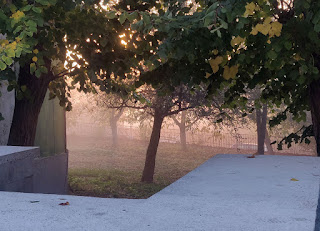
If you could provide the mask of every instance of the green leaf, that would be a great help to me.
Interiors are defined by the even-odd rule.
[[[224,21],[221,19],[220,18],[221,27],[225,29],[228,29],[228,23]]]
[[[144,14],[143,17],[144,25],[149,25],[151,22],[150,16],[146,14]]]
[[[113,19],[116,18],[116,12],[115,11],[111,11],[106,13],[106,17],[109,19]]]
[[[15,51],[11,48],[7,49],[5,51],[8,57],[12,58],[15,57]]]
[[[314,27],[315,32],[319,33],[320,31],[320,24],[316,24]]]
[[[31,63],[30,66],[30,73],[34,73],[36,71],[36,67],[35,63]]]
[[[13,32],[15,34],[21,31],[22,30],[22,26],[18,26]]]
[[[32,5],[30,4],[26,6],[22,8],[21,7],[21,11],[25,11],[23,12],[29,11],[32,7]]]
[[[131,22],[132,22],[137,19],[138,19],[139,15],[138,12],[134,11],[136,12],[130,13],[127,17],[127,19]]]
[[[41,72],[40,68],[39,70],[38,68],[35,72],[35,76],[38,78],[40,78],[42,73]]]
[[[313,19],[312,20],[313,25],[314,24],[318,24],[318,23],[320,20],[320,11],[318,11],[315,15]]]
[[[28,20],[26,23],[27,26],[31,28],[36,28],[37,27],[37,23],[36,22],[32,20]]]
[[[27,88],[27,86],[26,85],[22,85],[21,87],[21,91],[24,92],[26,92]]]
[[[127,18],[127,13],[125,12],[121,14],[119,18],[120,23],[123,24]]]
[[[9,57],[5,56],[2,56],[2,60],[6,63],[7,66],[9,66],[13,63],[13,59]]]
[[[216,2],[214,3],[207,9],[206,14],[208,14],[216,10],[219,4],[219,2]]]
[[[32,7],[32,10],[36,13],[41,14],[42,13],[42,9],[38,7],[34,7],[36,6]]]
[[[277,57],[278,56],[276,52],[272,50],[268,52],[267,55],[269,59],[275,60]]]
[[[38,69],[40,69],[41,73],[47,74],[48,73],[48,69],[44,66],[42,66]]]
[[[7,67],[7,66],[4,62],[0,61],[0,70],[2,71],[6,69]]]
[[[16,52],[16,57],[19,58],[20,58],[22,52],[22,48],[17,48],[15,54]]]
[[[46,0],[34,0],[37,2],[45,6],[51,5],[50,4],[50,2]]]
[[[284,45],[287,50],[291,50],[292,48],[292,43],[290,41],[286,41],[284,44]]]

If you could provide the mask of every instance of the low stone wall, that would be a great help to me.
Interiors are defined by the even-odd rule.
[[[18,147],[0,146],[0,191],[8,191],[36,193],[50,193],[67,194],[67,182],[68,160],[68,155],[67,153],[45,158],[40,158],[40,149],[36,147]]]
[[[34,172],[33,179],[33,193],[46,193],[63,194],[67,193],[68,186],[67,182],[68,170],[68,153],[65,153],[57,155],[43,158],[38,158],[34,160],[33,165]]]

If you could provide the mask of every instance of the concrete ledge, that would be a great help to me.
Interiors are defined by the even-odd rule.
[[[71,196],[14,193],[0,192],[0,226],[2,230],[33,230],[74,230],[151,231],[246,231],[314,231],[319,192],[320,168],[320,157],[260,156],[249,160],[246,155],[218,155],[205,163],[168,187],[146,200],[107,199]],[[68,201],[71,205],[63,206],[58,204]],[[299,181],[291,181],[294,177]]]
[[[44,158],[40,158],[40,149],[36,147],[20,147],[0,146],[0,191],[48,193],[67,194],[67,183],[68,161],[68,153]]]
[[[0,190],[3,191],[33,192],[33,162],[35,158],[40,156],[40,152],[39,148],[35,147],[22,147],[0,146]]]
[[[0,146],[0,164],[3,164],[9,162],[25,159],[30,158],[34,159],[35,158],[40,157],[40,149],[37,147],[29,147],[11,146]]]

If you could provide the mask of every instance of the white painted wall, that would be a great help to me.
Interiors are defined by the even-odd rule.
[[[0,93],[1,91],[2,95],[0,98],[0,111],[5,119],[6,120],[0,121],[0,145],[7,145],[12,119],[14,108],[14,91],[10,92],[7,91],[7,87],[8,85],[7,81],[1,81],[0,84]]]

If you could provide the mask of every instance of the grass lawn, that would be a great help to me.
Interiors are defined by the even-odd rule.
[[[111,138],[101,137],[82,137],[68,136],[69,164],[69,182],[70,194],[86,196],[124,198],[147,198],[183,176],[197,167],[218,153],[237,153],[237,150],[231,149],[206,147],[193,145],[189,146],[187,151],[182,151],[179,144],[160,143],[157,156],[156,165],[155,179],[153,184],[149,184],[141,183],[140,180],[144,165],[145,155],[148,143],[135,140],[128,140],[120,139],[118,148],[113,148],[111,144]],[[248,153],[246,150],[242,153]]]

